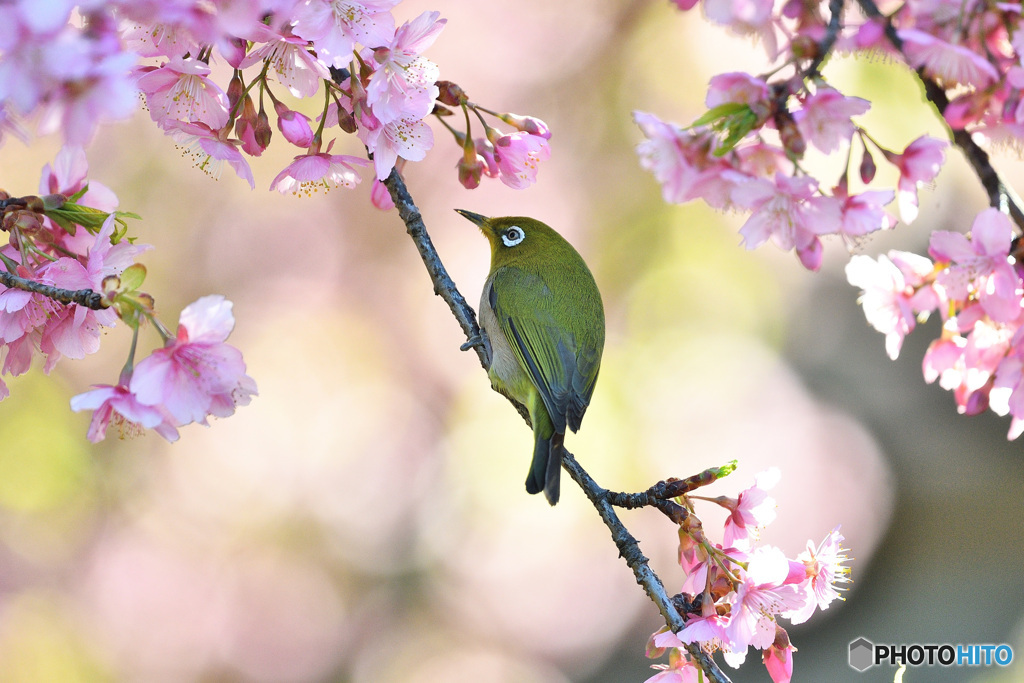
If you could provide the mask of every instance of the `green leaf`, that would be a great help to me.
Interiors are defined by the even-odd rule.
[[[749,105],[741,103],[729,102],[717,106],[709,110],[690,125],[690,128],[707,125],[715,121],[726,117],[731,116],[744,110],[750,111]]]
[[[55,221],[71,235],[75,235],[75,229],[72,224],[80,225],[95,234],[99,231],[103,223],[110,214],[101,210],[77,204],[69,200],[59,209],[46,210],[46,215]]]
[[[121,284],[121,290],[127,292],[136,291],[143,283],[147,273],[145,266],[139,263],[130,266],[123,271],[120,276]]]
[[[77,192],[69,197],[66,201],[76,203],[88,190],[89,187],[87,183],[84,187]]]

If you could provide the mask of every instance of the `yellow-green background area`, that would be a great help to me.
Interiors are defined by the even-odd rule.
[[[130,338],[123,325],[106,332],[100,354],[10,381],[12,395],[0,407],[0,681],[148,681],[607,683],[642,681],[650,674],[643,645],[660,623],[583,495],[568,481],[556,509],[523,491],[532,435],[506,401],[493,392],[448,310],[436,296],[398,216],[369,206],[370,182],[305,199],[268,192],[270,181],[297,151],[278,139],[253,166],[259,189],[252,191],[229,171],[216,182],[191,167],[140,110],[136,120],[104,129],[90,149],[91,177],[115,189],[141,241],[156,248],[143,256],[161,317],[171,327],[183,305],[215,291],[233,299],[238,323],[230,341],[242,350],[261,394],[229,419],[187,427],[173,446],[153,435],[92,445],[85,440],[88,415],[69,413],[68,398],[96,383],[116,381]],[[841,270],[850,252],[841,240],[827,239],[823,271],[814,275],[770,244],[750,253],[738,244],[743,214],[714,212],[700,203],[669,207],[635,157],[634,108],[684,124],[699,116],[708,79],[717,72],[766,69],[758,45],[659,2],[525,0],[517,4],[413,1],[399,7],[400,20],[437,8],[450,21],[428,56],[485,107],[540,116],[552,127],[552,159],[541,166],[538,185],[519,193],[491,180],[474,192],[457,185],[458,150],[440,126],[428,161],[408,167],[408,183],[441,255],[465,296],[475,303],[489,266],[486,242],[453,208],[493,215],[530,214],[558,228],[587,258],[603,291],[610,329],[600,380],[581,431],[566,444],[604,487],[630,491],[738,458],[739,470],[707,493],[733,496],[769,465],[780,468],[778,519],[762,536],[793,556],[841,523],[853,560],[849,598],[789,632],[796,646],[796,680],[892,681],[888,666],[857,675],[846,664],[847,643],[861,636],[878,643],[1022,643],[1021,445],[1005,441],[1008,422],[992,415],[959,417],[949,394],[921,379],[920,358],[938,329],[934,321],[912,333],[897,363],[885,356],[883,337],[868,327]],[[922,132],[943,133],[904,69],[883,59],[839,57],[824,72],[843,91],[871,98],[875,107],[862,120],[875,138],[897,151]],[[923,248],[932,229],[966,230],[985,198],[955,151],[935,187],[923,189],[918,222],[856,245],[860,253]],[[674,527],[657,512],[622,513],[672,593],[681,587]],[[49,137],[25,146],[11,138],[0,152],[0,185],[14,194],[36,192],[39,169],[58,149]],[[914,670],[904,681],[1015,680],[1014,671]],[[806,162],[833,184],[846,157],[844,152]],[[698,509],[712,538],[720,538],[721,512],[704,503]],[[994,160],[1020,187],[1020,166],[1012,152],[999,151]],[[768,680],[754,653],[735,681]],[[361,153],[357,140],[339,133],[335,152]],[[895,181],[878,155],[880,182]],[[158,343],[146,330],[143,352]]]

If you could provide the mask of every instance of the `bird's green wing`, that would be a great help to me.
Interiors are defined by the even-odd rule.
[[[581,312],[561,309],[568,305],[567,301],[554,297],[551,291],[537,275],[513,267],[496,270],[488,297],[500,326],[521,365],[532,379],[540,394],[556,431],[563,434],[567,426],[574,431],[578,429],[594,388],[600,361],[601,347],[584,338],[569,324],[558,324],[575,318]]]

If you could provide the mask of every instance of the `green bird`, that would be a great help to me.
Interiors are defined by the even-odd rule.
[[[483,288],[479,319],[485,338],[471,341],[467,346],[484,343],[490,363],[488,373],[493,389],[526,407],[535,438],[535,449],[526,482],[526,490],[533,495],[543,490],[551,506],[558,502],[564,436],[567,427],[577,432],[597,381],[605,337],[605,320],[601,296],[591,272],[578,252],[552,228],[537,220],[526,217],[490,218],[464,210],[455,210],[479,227],[491,245],[491,268]]]

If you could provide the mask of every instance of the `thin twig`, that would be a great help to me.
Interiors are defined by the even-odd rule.
[[[638,583],[658,608],[670,628],[676,633],[684,627],[684,620],[673,597],[668,595],[660,579],[650,567],[636,540],[619,520],[609,499],[610,493],[599,486],[579,464],[571,453],[564,451],[563,467],[583,490],[610,531],[620,555],[631,569]],[[408,233],[413,240],[432,280],[435,292],[446,302],[469,341],[480,340],[481,334],[475,312],[459,291],[444,267],[439,256],[430,239],[419,211],[415,205],[401,176],[395,169],[383,183],[388,189]],[[686,649],[704,672],[707,678],[715,683],[730,683],[728,679],[711,657],[696,644],[688,644]],[[486,350],[480,345],[474,345],[483,366],[487,367]],[[669,501],[649,502],[657,507]]]
[[[64,304],[77,304],[93,310],[102,310],[109,307],[108,303],[103,300],[103,295],[90,289],[74,290],[63,289],[44,284],[15,275],[5,270],[0,269],[0,284],[10,289],[16,289],[40,294]]]

